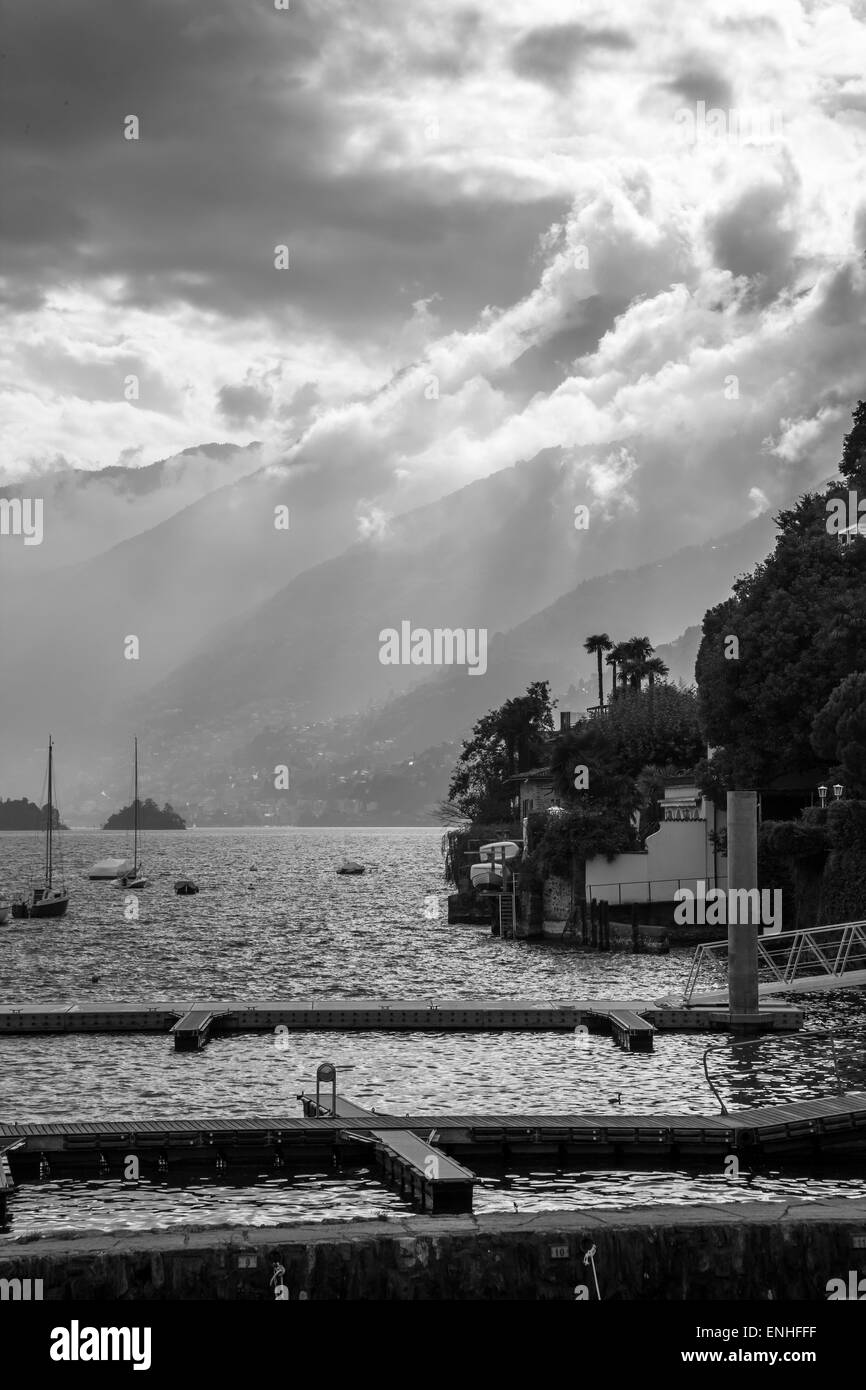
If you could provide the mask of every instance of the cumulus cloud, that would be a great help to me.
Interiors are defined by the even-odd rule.
[[[866,132],[856,106],[866,51],[866,21],[847,13],[839,35],[830,11],[791,0],[771,19],[658,0],[636,11],[623,0],[575,16],[564,0],[457,5],[378,0],[360,25],[351,0],[276,11],[215,0],[197,20],[168,0],[122,11],[105,0],[31,7],[20,1],[15,10],[13,53],[33,52],[39,23],[39,65],[12,63],[5,93],[8,187],[1,230],[8,312],[0,359],[4,458],[34,468],[61,456],[76,468],[154,460],[208,439],[263,440],[265,458],[291,467],[293,504],[332,498],[362,535],[378,535],[390,516],[553,446],[568,450],[570,475],[600,507],[634,509],[676,541],[678,526],[714,533],[746,518],[760,496],[772,507],[832,470],[849,405],[862,393],[864,170]],[[675,120],[679,107],[703,100],[710,106],[780,110],[784,133],[767,149],[730,141],[683,147]],[[124,112],[140,115],[141,140],[122,140]],[[274,269],[274,246],[290,245],[290,270]],[[137,400],[123,394],[130,374],[140,382]]]
[[[592,29],[578,22],[537,27],[530,30],[514,45],[511,56],[512,67],[518,75],[541,83],[559,91],[567,86],[581,57],[591,54],[595,50],[603,50],[609,53],[634,48],[634,42],[628,33],[622,30],[604,27]]]
[[[223,386],[218,393],[219,408],[223,417],[233,426],[241,426],[263,419],[268,410],[271,399],[266,393],[249,384]]]

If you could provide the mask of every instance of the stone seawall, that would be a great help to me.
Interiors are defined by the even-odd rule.
[[[597,1296],[584,1254],[591,1248],[602,1300],[826,1300],[828,1280],[866,1275],[866,1199],[829,1199],[810,1203],[745,1203],[714,1207],[653,1207],[624,1212],[581,1212],[424,1218],[264,1229],[226,1229],[25,1239],[0,1238],[0,1280],[42,1279],[45,1300],[273,1300],[271,1281],[275,1261],[286,1267],[282,1278],[291,1300],[574,1300],[576,1286],[583,1286],[590,1301]]]

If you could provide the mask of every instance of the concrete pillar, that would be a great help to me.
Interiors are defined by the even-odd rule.
[[[730,1018],[733,1031],[749,1031],[759,1007],[757,942],[759,923],[736,924],[728,920],[728,966]],[[728,889],[758,889],[757,860],[757,799],[755,791],[734,790],[727,794]]]

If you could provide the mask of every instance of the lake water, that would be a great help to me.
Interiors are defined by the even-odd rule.
[[[139,919],[125,920],[125,895],[108,884],[87,881],[86,870],[99,857],[127,852],[124,833],[70,832],[62,838],[71,902],[67,918],[0,926],[0,1001],[11,1003],[70,1000],[191,1001],[197,997],[249,1000],[315,996],[588,998],[662,995],[683,986],[692,952],[674,950],[668,957],[595,954],[557,943],[500,941],[482,929],[447,925],[439,830],[280,828],[148,833],[143,864],[150,883],[138,896]],[[0,1038],[0,1117],[7,1120],[300,1113],[296,1095],[324,1059],[348,1068],[340,1087],[359,1102],[398,1113],[545,1111],[718,1113],[702,1072],[703,1050],[721,1036],[658,1034],[653,1054],[624,1054],[606,1037],[546,1033],[310,1033],[291,1034],[285,1051],[267,1034],[216,1039],[200,1054],[175,1054],[170,1038],[151,1035]],[[181,1223],[249,1225],[381,1215],[410,1216],[412,1210],[365,1169],[340,1172],[262,1172],[241,1186],[220,1174],[190,1184],[44,1181],[24,1184],[12,1200],[11,1235],[28,1231],[167,1227]],[[536,1209],[830,1195],[866,1196],[866,1181],[849,1173],[746,1175],[738,1182],[710,1172],[543,1172],[487,1175],[476,1194],[476,1210]],[[797,998],[808,1010],[809,1030],[798,1039],[769,1038],[747,1049],[713,1051],[710,1073],[729,1107],[834,1094],[836,1086],[828,1043],[807,1033],[833,1028],[842,1083],[848,1090],[866,1090],[864,991]],[[0,882],[20,889],[39,851],[33,835],[0,834]],[[202,886],[198,897],[177,898],[172,882],[188,874]],[[364,877],[337,877],[334,868],[347,857],[369,866]],[[441,906],[438,919],[429,915],[433,895]]]

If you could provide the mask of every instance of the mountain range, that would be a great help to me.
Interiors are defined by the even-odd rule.
[[[363,761],[385,765],[463,737],[478,716],[536,679],[548,679],[562,707],[570,690],[594,704],[594,661],[581,647],[589,632],[607,630],[616,640],[646,631],[676,678],[691,680],[703,611],[726,596],[735,577],[765,556],[775,529],[765,513],[725,536],[712,536],[712,518],[677,551],[616,499],[588,500],[575,452],[553,448],[359,534],[358,509],[309,484],[302,461],[261,463],[256,445],[234,462],[243,474],[93,556],[27,576],[18,565],[6,570],[0,592],[4,719],[0,731],[1,792],[25,794],[39,779],[48,729],[55,735],[62,778],[74,802],[124,787],[129,734],[139,731],[155,794],[181,804],[204,792],[216,797],[251,741],[264,732],[284,737],[289,761],[304,730],[316,729],[317,756],[327,761],[355,745]],[[381,664],[380,633],[408,621],[416,628],[484,628],[489,639],[486,673]],[[107,469],[85,484],[91,497],[122,496],[123,516],[152,491],[156,476],[129,482]],[[225,463],[219,446],[204,446],[193,458]],[[288,530],[274,525],[278,507],[289,507]],[[575,523],[579,504],[589,505],[584,529]],[[138,659],[125,657],[131,636],[138,638]],[[63,517],[62,493],[53,493],[51,506]],[[162,466],[161,491],[177,464]]]

